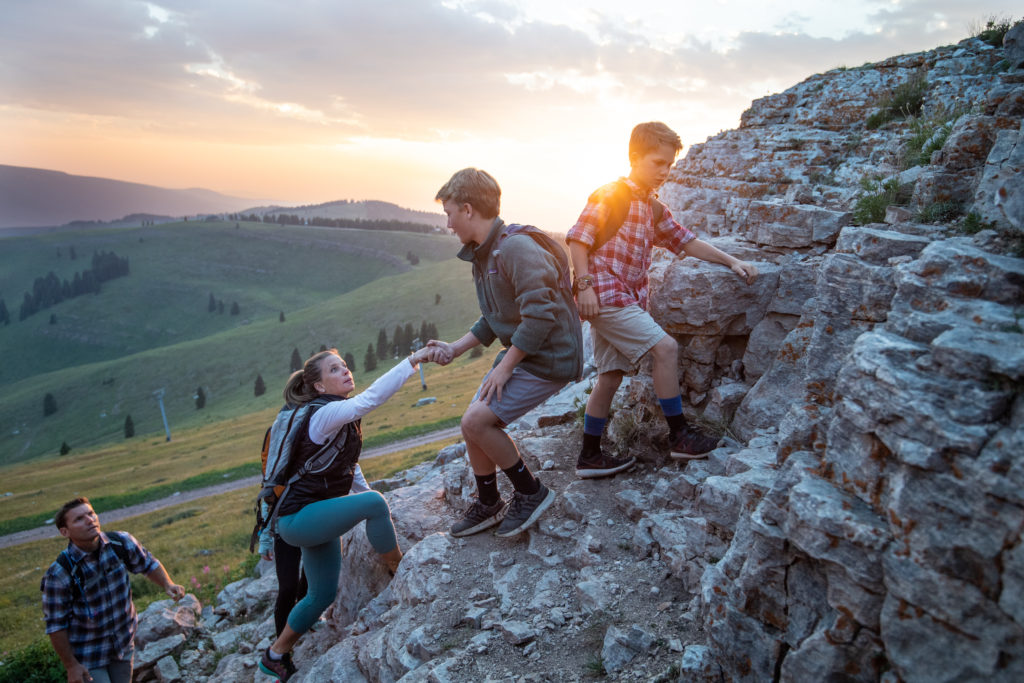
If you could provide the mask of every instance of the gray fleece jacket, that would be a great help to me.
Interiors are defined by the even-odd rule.
[[[473,276],[482,315],[471,329],[472,334],[487,347],[497,338],[506,348],[513,345],[527,354],[518,367],[544,379],[559,381],[577,380],[581,376],[583,346],[580,322],[571,291],[560,286],[556,258],[532,237],[525,234],[505,235],[506,226],[500,217],[495,219],[490,232],[483,244],[468,243],[460,251],[457,257],[473,264]],[[503,349],[493,364],[498,365],[504,354]]]

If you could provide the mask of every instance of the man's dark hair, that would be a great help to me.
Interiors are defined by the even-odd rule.
[[[69,511],[81,505],[91,505],[90,501],[86,497],[82,496],[67,502],[60,508],[55,517],[55,525],[58,530],[64,528],[66,525],[66,516]]]

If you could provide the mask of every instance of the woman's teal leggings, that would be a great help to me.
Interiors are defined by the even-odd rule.
[[[396,547],[397,540],[388,505],[384,497],[375,490],[311,503],[293,514],[278,518],[278,530],[281,538],[291,545],[301,547],[303,565],[308,583],[307,595],[294,606],[288,617],[288,625],[299,634],[306,632],[333,601],[336,595],[341,564],[341,550],[340,537],[361,521],[366,520],[366,536],[375,550],[383,554]]]

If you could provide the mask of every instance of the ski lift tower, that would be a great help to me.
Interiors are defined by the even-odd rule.
[[[424,347],[424,343],[417,337],[411,341],[411,348],[413,352],[417,351]],[[423,365],[422,362],[419,366],[419,371],[421,382],[421,387],[422,391],[426,391],[428,387],[426,384],[424,374]]]
[[[153,392],[154,397],[157,399],[159,406],[165,430],[167,443],[171,441],[171,436],[164,406],[163,399],[165,388],[161,388]]]

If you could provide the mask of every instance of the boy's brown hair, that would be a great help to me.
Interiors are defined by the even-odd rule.
[[[443,202],[450,200],[460,205],[468,203],[485,218],[494,218],[499,214],[501,190],[496,180],[485,171],[476,168],[468,167],[456,172],[442,187],[437,193],[435,200]]]
[[[655,121],[638,124],[632,131],[629,144],[629,156],[630,160],[641,157],[663,145],[669,145],[678,153],[683,147],[679,135],[662,122]]]
[[[84,496],[69,501],[62,506],[56,514],[54,519],[56,527],[58,530],[66,527],[66,516],[71,510],[82,505],[91,505],[90,501]]]

